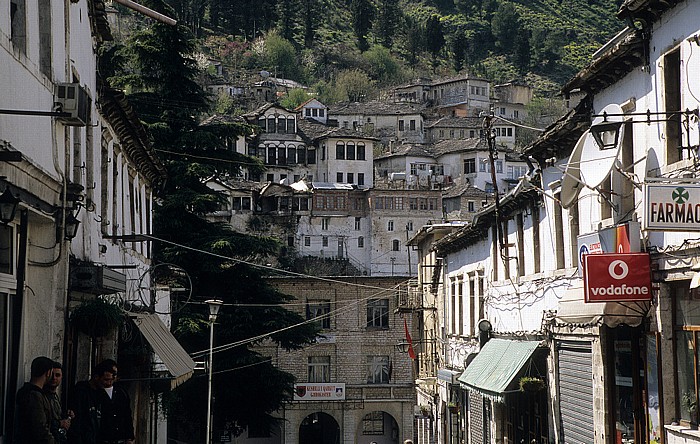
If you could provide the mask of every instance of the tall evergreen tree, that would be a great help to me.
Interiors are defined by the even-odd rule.
[[[434,70],[437,67],[439,54],[442,50],[445,44],[445,39],[442,25],[440,18],[437,14],[433,14],[427,19],[425,29],[425,42],[428,50],[432,57],[432,65]]]
[[[358,48],[362,52],[366,51],[369,47],[367,40],[367,36],[372,27],[372,25],[376,12],[372,3],[371,0],[351,0],[351,7],[353,24],[353,28]]]
[[[469,49],[469,41],[466,36],[464,32],[459,32],[453,41],[452,47],[453,59],[453,67],[456,72],[460,72],[468,62],[467,57]]]
[[[216,330],[216,344],[238,344],[215,354],[214,372],[232,376],[214,378],[215,408],[215,430],[223,428],[225,424],[237,434],[247,427],[266,428],[276,420],[271,415],[293,396],[293,376],[276,368],[252,347],[266,339],[287,349],[295,349],[312,342],[317,332],[317,326],[304,323],[303,317],[282,307],[290,298],[274,290],[266,283],[262,269],[255,264],[278,252],[278,243],[272,239],[255,237],[236,232],[228,225],[209,222],[203,216],[218,208],[224,197],[206,186],[205,180],[213,178],[227,179],[244,165],[252,172],[260,171],[263,166],[255,159],[238,154],[228,148],[236,137],[249,129],[229,118],[200,122],[209,105],[206,95],[196,82],[197,66],[193,58],[193,36],[186,27],[156,23],[139,29],[122,49],[105,53],[101,71],[109,74],[113,83],[126,89],[134,106],[153,136],[154,147],[164,158],[169,178],[154,207],[154,235],[163,240],[154,242],[155,260],[181,266],[192,279],[193,300],[179,301],[179,310],[173,313],[179,338],[190,352],[208,349],[207,310],[204,304],[185,303],[217,297],[227,304],[221,311]],[[177,418],[177,437],[190,442],[203,442],[206,405],[206,378],[193,378],[174,392],[169,411]],[[161,12],[172,14],[162,0],[143,2]]]
[[[395,34],[399,25],[401,17],[401,12],[398,0],[379,0],[378,4],[377,21],[377,32],[382,45],[388,48],[391,48]]]

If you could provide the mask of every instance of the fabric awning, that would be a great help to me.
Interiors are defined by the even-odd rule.
[[[585,303],[583,288],[578,285],[567,289],[558,304],[556,318],[557,322],[579,326],[591,326],[604,324],[612,328],[622,324],[633,326],[637,326],[641,324],[649,310],[650,302],[595,302]]]
[[[174,388],[184,382],[191,377],[194,371],[195,363],[163,322],[158,315],[147,313],[139,313],[133,315],[134,322],[149,344],[173,377],[171,381],[171,388]]]
[[[503,393],[528,361],[542,341],[511,340],[507,339],[493,338],[487,342],[458,379],[462,387],[479,392],[483,395],[497,402],[504,402]]]

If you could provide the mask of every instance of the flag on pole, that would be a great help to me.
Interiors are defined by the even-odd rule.
[[[413,347],[412,339],[409,332],[406,319],[404,317],[404,324],[405,330],[406,340],[408,343],[408,353],[410,358],[412,359],[416,359],[416,354]]]

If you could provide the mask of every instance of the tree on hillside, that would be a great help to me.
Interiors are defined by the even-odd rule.
[[[401,68],[398,61],[385,46],[375,45],[362,54],[362,58],[367,62],[369,72],[374,79],[380,84],[388,84],[392,82],[399,82],[401,75]]]
[[[377,33],[382,44],[387,48],[391,48],[398,27],[401,20],[401,11],[398,0],[378,0],[377,25]]]
[[[372,25],[376,12],[372,3],[371,0],[351,0],[351,7],[353,27],[358,49],[363,52],[366,51],[369,47],[367,40],[367,36],[372,27]]]
[[[452,47],[453,59],[453,67],[456,72],[460,72],[468,62],[469,41],[464,33],[460,32],[456,36],[453,41]]]
[[[357,69],[347,70],[339,72],[335,81],[336,86],[340,93],[343,100],[354,102],[362,102],[367,100],[374,94],[374,83],[367,74],[362,71]]]
[[[209,104],[203,91],[196,83],[197,68],[193,58],[193,37],[186,27],[154,23],[140,28],[122,49],[105,52],[99,72],[109,74],[113,83],[127,90],[132,103],[152,135],[154,147],[163,157],[168,173],[168,180],[155,201],[153,231],[162,242],[154,242],[154,261],[179,265],[192,279],[193,300],[200,301],[214,297],[224,300],[216,331],[216,341],[219,345],[235,343],[239,345],[218,352],[214,361],[214,372],[233,376],[214,378],[216,421],[213,428],[220,431],[226,423],[237,434],[247,427],[266,429],[276,420],[272,414],[293,396],[293,376],[278,369],[252,348],[262,341],[268,339],[286,349],[295,349],[310,343],[316,336],[317,326],[304,323],[304,318],[282,307],[290,298],[274,290],[266,283],[263,271],[255,265],[278,252],[279,244],[273,239],[249,236],[235,231],[228,225],[208,222],[205,215],[219,208],[225,197],[206,186],[205,180],[215,178],[224,179],[239,173],[243,164],[253,173],[263,170],[260,161],[237,153],[228,148],[234,140],[250,128],[234,119],[212,119],[200,121]],[[175,438],[188,442],[203,442],[206,402],[206,378],[193,378],[172,393],[169,412],[177,420],[170,423],[178,429]],[[208,348],[206,305],[179,302],[179,311],[172,313],[179,339],[190,353]],[[148,6],[164,13],[172,13],[161,0],[141,1]]]
[[[424,46],[425,30],[419,21],[405,15],[404,19],[405,25],[404,24],[405,33],[404,31],[405,48],[407,55],[407,62],[411,65],[416,64],[419,53]]]
[[[278,24],[277,28],[281,37],[290,42],[294,40],[296,24],[295,18],[296,20],[298,6],[295,0],[277,0],[278,14]]]
[[[425,31],[425,42],[428,50],[432,57],[432,64],[434,70],[437,67],[439,54],[444,47],[445,41],[442,25],[440,18],[436,13],[430,16],[426,22]]]
[[[298,81],[302,81],[303,75],[298,59],[298,55],[292,43],[274,31],[270,31],[265,37],[265,60],[268,70],[277,76]]]
[[[521,32],[520,17],[518,13],[511,5],[501,2],[493,16],[491,23],[492,33],[496,39],[496,44],[502,54],[512,55],[515,42],[514,36],[518,35]]]
[[[316,36],[316,32],[318,25],[319,18],[318,9],[321,6],[319,0],[301,0],[302,6],[301,5],[303,21],[303,33],[304,47],[308,49],[312,49]]]

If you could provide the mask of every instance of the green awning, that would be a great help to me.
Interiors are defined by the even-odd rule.
[[[480,392],[481,394],[498,402],[503,402],[503,394],[511,382],[528,361],[542,341],[511,340],[494,338],[487,342],[458,379],[462,387]]]

